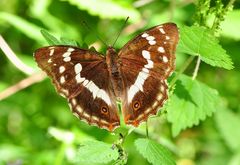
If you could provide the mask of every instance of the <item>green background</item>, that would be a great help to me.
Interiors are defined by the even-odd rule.
[[[54,0],[27,0],[23,1],[13,0],[0,0],[0,33],[14,52],[24,63],[33,68],[36,72],[40,70],[37,66],[32,55],[35,49],[49,45],[41,34],[40,29],[45,29],[58,38],[62,37],[77,41],[82,47],[84,44],[93,46],[103,54],[107,48],[97,39],[96,33],[108,44],[112,44],[128,15],[130,18],[115,46],[118,50],[130,39],[145,29],[163,23],[171,21],[180,26],[186,25],[190,26],[194,24],[195,3],[191,1],[145,0],[134,1],[116,0],[64,0],[60,1]],[[93,139],[111,144],[118,139],[118,135],[86,124],[75,118],[69,110],[66,100],[57,94],[50,80],[47,78],[15,93],[0,101],[0,164],[14,163],[27,164],[77,164],[80,156],[77,151],[82,141]],[[182,165],[192,165],[197,164],[206,165],[210,164],[225,165],[235,165],[240,164],[240,84],[240,60],[239,56],[240,48],[240,3],[236,0],[234,10],[229,13],[221,26],[222,30],[219,35],[220,43],[234,63],[234,69],[230,70],[214,67],[202,62],[196,79],[218,91],[220,97],[219,104],[223,104],[225,108],[216,108],[215,113],[208,115],[177,134],[173,132],[169,117],[165,113],[149,121],[149,134],[161,144],[170,150],[177,164]],[[18,69],[11,63],[4,53],[0,50],[0,92],[24,79],[29,76]],[[150,164],[137,150],[133,142],[138,138],[145,137],[145,123],[138,128],[125,138],[124,147],[128,155],[128,164]],[[180,70],[189,56],[177,51],[177,58],[176,71]],[[196,58],[185,71],[186,75],[192,76],[196,62]],[[123,126],[119,132],[127,132],[130,127]],[[86,28],[83,24],[84,20],[92,28]],[[198,93],[192,97],[198,98]]]

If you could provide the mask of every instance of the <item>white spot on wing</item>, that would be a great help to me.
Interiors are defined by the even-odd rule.
[[[155,101],[152,106],[153,109],[157,107],[158,103],[158,101]]]
[[[65,67],[64,66],[60,66],[59,69],[59,73],[63,73],[65,71]]]
[[[161,53],[165,53],[165,49],[164,48],[160,46],[159,48],[158,46],[158,51]]]
[[[143,33],[141,36],[144,38],[150,36],[146,33]]]
[[[156,41],[154,40],[152,40],[148,42],[150,45],[155,45],[156,43]]]
[[[76,74],[79,74],[80,73],[82,69],[82,65],[79,63],[75,65],[74,68]]]
[[[66,51],[71,52],[75,50],[76,49],[72,48],[68,48],[68,50]]]
[[[52,59],[50,58],[48,61],[48,63],[52,63]]]
[[[51,47],[49,55],[52,56],[54,52],[54,49],[52,48]]]
[[[171,38],[168,36],[166,36],[166,40],[169,40]]]
[[[77,82],[77,83],[81,83],[86,79],[83,77],[81,77],[80,73],[76,75],[75,78]]]
[[[145,59],[150,59],[150,52],[145,50],[144,51],[143,49],[142,54]]]
[[[168,62],[168,58],[165,56],[163,56],[163,62],[166,63]]]
[[[160,32],[163,34],[165,34],[165,32],[163,28],[161,28],[163,27],[159,28]]]
[[[152,36],[149,36],[145,38],[150,41],[155,39],[156,38]]]
[[[157,97],[157,101],[158,99],[160,101],[162,98],[164,96],[160,93]]]
[[[62,60],[66,62],[67,62],[71,61],[71,57],[66,57]]]
[[[82,108],[78,105],[76,108],[77,111],[81,114],[83,112]]]
[[[61,76],[60,78],[60,82],[61,84],[65,83],[65,79],[64,76]]]
[[[74,97],[71,101],[74,107],[77,103],[75,98]]]
[[[69,57],[71,54],[71,52],[67,52],[69,51],[66,52],[61,56],[65,57]]]

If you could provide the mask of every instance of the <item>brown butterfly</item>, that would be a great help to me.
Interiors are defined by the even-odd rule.
[[[111,131],[120,125],[120,121],[116,101],[119,99],[122,103],[122,111],[125,123],[137,127],[142,121],[146,121],[150,115],[155,115],[160,107],[161,108],[168,97],[167,92],[168,87],[166,80],[174,69],[175,63],[175,52],[179,37],[177,26],[173,23],[166,23],[148,29],[131,40],[118,52],[112,47],[108,47],[107,51],[105,56],[97,52],[76,47],[70,46],[51,46],[41,48],[35,51],[35,58],[40,68],[48,74],[53,81],[58,92],[67,99],[74,115],[90,124],[94,124],[101,128],[104,128]]]

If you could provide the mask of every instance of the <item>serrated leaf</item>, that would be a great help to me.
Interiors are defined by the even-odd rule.
[[[103,142],[93,140],[91,141],[87,141],[81,144],[81,145],[77,153],[77,161],[81,163],[89,164],[98,163],[109,163],[109,162],[117,159],[118,158],[118,154],[117,150],[114,150],[111,145]]]
[[[180,28],[180,41],[178,47],[178,51],[192,55],[196,56],[200,56],[201,60],[212,66],[221,67],[227,69],[233,69],[233,64],[231,58],[227,55],[225,50],[219,45],[218,41],[215,37],[211,32],[210,30],[203,27],[191,26],[193,27],[191,27],[184,26]]]
[[[214,89],[213,89],[202,83],[196,80],[192,80],[189,76],[181,75],[179,79],[176,83],[176,88],[173,95],[172,95],[168,104],[167,105],[167,117],[168,121],[172,123],[172,132],[173,136],[177,136],[180,132],[182,130],[188,128],[186,127],[191,127],[194,125],[198,125],[200,121],[200,120],[204,120],[207,116],[211,116],[216,110],[217,104],[218,106],[219,97],[218,92]]]
[[[148,161],[154,165],[174,165],[176,164],[173,158],[172,157],[170,152],[164,147],[158,143],[154,141],[149,139],[140,138],[136,140],[134,142],[137,149],[143,157],[147,159]]]
[[[229,148],[234,151],[240,151],[240,131],[235,130],[239,128],[240,128],[240,120],[239,115],[235,114],[228,109],[224,107],[222,107],[216,112],[215,119],[218,129]]]
[[[55,37],[51,34],[45,30],[41,30],[41,33],[44,38],[45,38],[49,45],[61,45],[61,42]]]
[[[102,18],[110,18],[121,19],[125,19],[129,16],[131,18],[130,21],[132,21],[136,22],[140,20],[140,13],[134,8],[126,1],[122,1],[120,4],[120,1],[108,0],[103,0],[99,1],[93,0],[64,0],[67,1],[73,5],[77,6],[80,9],[86,10],[92,15],[100,16]]]

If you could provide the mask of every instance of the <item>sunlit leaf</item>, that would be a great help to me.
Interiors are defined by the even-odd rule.
[[[141,154],[144,158],[145,158],[151,163],[154,165],[172,165],[176,164],[173,158],[172,157],[170,152],[164,147],[158,143],[152,140],[148,139],[138,138],[140,139],[135,140],[135,145],[137,149]]]
[[[81,144],[77,153],[77,161],[83,164],[100,163],[108,163],[118,158],[118,154],[117,150],[112,148],[111,144],[108,144],[100,141],[92,140],[91,141],[87,141]]]
[[[180,41],[178,46],[178,50],[181,52],[189,54],[189,55],[200,56],[202,61],[203,61],[213,66],[221,67],[227,69],[233,69],[233,64],[231,58],[227,55],[225,50],[219,45],[218,41],[213,35],[210,30],[206,29],[202,27],[198,27],[194,26],[190,27],[186,26],[182,26],[180,30]]]

